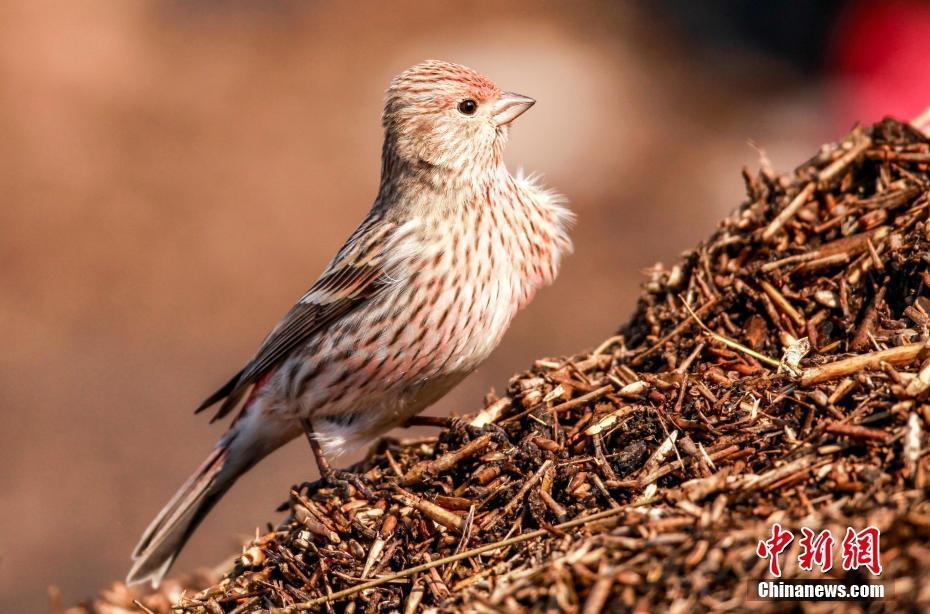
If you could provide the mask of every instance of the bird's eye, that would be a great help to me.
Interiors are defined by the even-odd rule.
[[[473,115],[476,111],[478,106],[475,100],[467,99],[460,102],[458,106],[458,110],[465,115]]]

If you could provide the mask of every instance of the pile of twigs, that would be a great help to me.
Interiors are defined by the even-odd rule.
[[[711,238],[670,269],[655,267],[630,323],[594,351],[570,358],[541,360],[511,380],[507,396],[489,399],[481,413],[447,423],[437,437],[415,441],[384,441],[357,469],[364,473],[375,495],[304,485],[290,494],[290,515],[279,528],[250,542],[222,582],[180,598],[185,612],[340,611],[600,612],[603,608],[676,611],[745,609],[749,579],[767,577],[769,562],[755,553],[775,521],[789,528],[831,529],[839,541],[846,527],[881,529],[882,580],[893,586],[893,601],[874,602],[871,608],[929,608],[930,506],[926,498],[930,373],[930,141],[909,126],[888,120],[829,146],[790,175],[745,173],[748,199]],[[781,558],[784,578],[817,578],[818,574],[799,570],[796,543]],[[838,561],[827,577],[871,577],[867,571],[844,572]],[[121,593],[124,603],[108,602],[112,608],[131,607],[130,593]],[[751,607],[775,608],[787,605],[762,602]],[[155,607],[157,596],[140,599]]]

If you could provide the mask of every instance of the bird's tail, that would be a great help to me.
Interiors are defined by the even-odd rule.
[[[127,585],[149,581],[156,588],[194,531],[214,506],[232,486],[238,478],[268,454],[290,440],[298,431],[291,432],[274,423],[262,422],[259,411],[247,411],[236,421],[207,458],[181,487],[149,526],[132,554],[133,564],[126,581]],[[259,409],[253,405],[250,410]]]
[[[222,441],[177,492],[149,526],[132,554],[133,565],[127,577],[126,584],[135,584],[149,580],[154,588],[158,585],[193,532],[212,508],[231,486],[241,472],[229,472],[230,447]]]

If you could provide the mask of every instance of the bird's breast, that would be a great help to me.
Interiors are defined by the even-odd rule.
[[[561,222],[566,218],[544,192],[535,192],[529,182],[511,184],[512,191],[500,187],[490,188],[474,201],[441,207],[434,204],[417,206],[400,241],[392,246],[387,285],[373,302],[347,318],[340,330],[329,330],[321,354],[340,359],[302,367],[314,376],[311,384],[295,387],[297,397],[306,389],[305,406],[336,408],[378,403],[403,405],[409,408],[447,388],[447,384],[474,370],[498,345],[516,313],[532,299],[538,289],[554,280],[561,255],[570,247]]]

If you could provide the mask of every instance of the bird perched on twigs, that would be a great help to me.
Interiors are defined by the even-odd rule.
[[[417,415],[474,370],[495,349],[515,314],[556,277],[561,257],[572,249],[566,230],[572,216],[559,196],[538,186],[534,180],[509,174],[502,157],[511,122],[535,104],[532,98],[504,91],[472,68],[441,61],[426,61],[407,70],[391,81],[383,113],[384,139],[380,188],[371,210],[317,280],[278,323],[246,366],[200,406],[198,412],[219,403],[214,421],[237,409],[239,413],[209,456],[155,518],[136,547],[127,583],[159,583],[198,524],[235,481],[265,456],[301,434],[306,432],[324,480],[354,479],[330,468],[327,457],[360,445]]]

